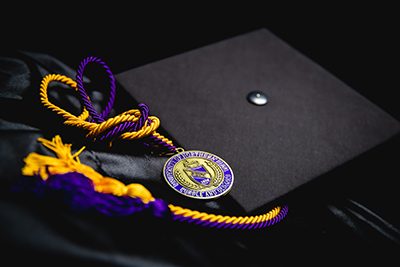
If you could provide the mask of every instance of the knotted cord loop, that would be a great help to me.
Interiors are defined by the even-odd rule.
[[[99,123],[103,122],[111,110],[115,99],[115,80],[111,71],[107,65],[100,59],[95,57],[88,57],[80,63],[79,67],[77,71],[76,79],[77,85],[77,89],[82,99],[85,106],[89,112],[93,119],[92,121]],[[102,65],[106,70],[109,75],[111,86],[110,97],[105,109],[103,110],[102,114],[98,114],[98,113],[94,108],[91,103],[87,95],[83,85],[83,71],[85,67],[89,62],[96,62]]]
[[[58,81],[66,84],[77,90],[77,83],[73,80],[65,76],[57,74],[51,74],[46,76],[42,79],[42,81],[40,87],[40,98],[43,105],[48,108],[52,110],[63,117],[63,118],[67,120],[76,116],[55,105],[51,103],[48,99],[47,89],[48,85],[51,81]],[[89,116],[89,112],[84,108],[83,112],[75,119],[85,121]]]
[[[108,133],[111,131],[118,132],[118,127],[125,128],[119,124],[135,123],[139,121],[142,114],[140,110],[135,109],[127,111],[119,115],[99,123],[90,122],[85,120],[89,117],[89,113],[85,108],[82,114],[78,116],[78,117],[51,103],[48,98],[47,89],[50,82],[55,81],[59,81],[71,86],[77,90],[77,83],[71,79],[65,76],[57,74],[50,74],[43,78],[40,88],[40,98],[43,105],[60,115],[65,119],[64,124],[88,130],[90,132],[85,136],[88,138],[92,138],[96,141],[96,136],[97,136],[104,132]],[[135,139],[139,139],[150,135],[159,127],[160,123],[159,118],[150,116],[143,126],[139,130],[130,132],[125,132],[117,137],[130,140]],[[90,102],[88,96],[84,97]],[[143,106],[141,110],[146,110]],[[110,137],[110,134],[105,136]]]
[[[110,146],[115,137],[129,140],[143,138],[149,136],[148,143],[155,147],[163,146],[172,151],[177,150],[170,140],[154,131],[160,126],[159,118],[148,116],[149,110],[145,104],[139,104],[139,109],[133,109],[109,119],[105,119],[112,107],[115,97],[115,82],[112,74],[108,67],[99,59],[95,57],[90,57],[82,61],[79,67],[76,82],[69,78],[62,75],[50,74],[43,78],[40,87],[40,98],[43,105],[65,118],[64,124],[88,130],[87,138],[91,138],[95,141],[111,139]],[[25,176],[40,176],[44,182],[51,176],[64,175],[69,175],[75,179],[81,179],[72,173],[78,173],[82,174],[91,181],[95,191],[106,194],[110,194],[120,197],[130,197],[136,199],[145,204],[151,203],[157,214],[162,214],[163,201],[154,198],[146,188],[139,184],[132,184],[126,185],[115,179],[103,176],[88,166],[81,164],[78,156],[84,147],[71,156],[71,144],[63,144],[60,137],[56,136],[52,141],[39,138],[44,145],[54,151],[58,158],[54,158],[32,153],[25,159],[26,166],[21,170]],[[168,208],[172,214],[172,219],[210,227],[238,229],[254,229],[274,225],[287,215],[288,207],[277,207],[265,214],[257,216],[243,217],[215,215],[183,208],[169,204]],[[111,86],[110,98],[105,110],[100,114],[94,109],[84,88],[82,80],[84,67],[90,62],[97,62],[103,65],[109,75]],[[78,91],[84,104],[83,112],[78,117],[51,103],[48,98],[47,89],[51,81],[63,82]],[[133,212],[120,207],[120,211],[115,213],[126,214]],[[97,209],[105,214],[109,214],[110,210],[99,208]],[[93,117],[91,121],[86,121],[89,116]],[[74,204],[83,205],[79,201]]]
[[[108,141],[110,146],[115,139],[118,138],[129,140],[149,137],[144,143],[153,147],[167,149],[167,151],[177,151],[171,140],[160,134],[154,131],[159,127],[160,123],[159,119],[155,117],[149,117],[149,108],[144,104],[139,104],[139,109],[130,110],[112,118],[106,119],[106,117],[112,108],[115,98],[115,80],[109,68],[101,59],[94,57],[88,57],[80,63],[76,77],[76,82],[69,78],[61,75],[52,74],[45,77],[42,81],[40,88],[40,94],[43,105],[61,115],[65,119],[64,124],[84,129],[89,131],[85,138],[91,138],[94,142],[101,141]],[[95,110],[83,86],[83,73],[85,66],[90,62],[96,62],[100,64],[105,68],[109,75],[111,86],[111,90],[109,100],[104,111],[100,114]],[[47,90],[48,84],[52,81],[59,81],[67,84],[74,88],[80,95],[85,108],[82,114],[77,117],[53,104],[48,99]],[[93,118],[87,122],[89,114]]]
[[[80,94],[82,100],[86,108],[89,112],[93,119],[91,122],[95,122],[100,123],[104,122],[106,117],[111,109],[114,102],[115,96],[115,81],[113,77],[112,73],[108,67],[101,59],[94,57],[88,57],[80,63],[77,73],[76,77],[77,83],[77,87]],[[85,66],[90,62],[97,62],[103,66],[109,74],[111,85],[111,89],[109,101],[105,109],[101,115],[95,110],[90,101],[83,86],[83,73]],[[96,140],[112,139],[124,132],[138,131],[146,125],[146,121],[150,125],[152,121],[148,118],[149,108],[144,104],[138,104],[141,116],[139,116],[139,121],[125,121],[112,129],[102,133]],[[124,135],[126,139],[136,139],[134,136]],[[95,136],[99,135],[98,130]],[[89,136],[93,136],[91,133]]]

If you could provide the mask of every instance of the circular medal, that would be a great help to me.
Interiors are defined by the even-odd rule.
[[[210,199],[222,196],[228,193],[232,187],[234,178],[233,173],[229,165],[223,160],[217,156],[207,152],[199,151],[184,151],[173,156],[165,163],[163,171],[164,177],[169,185],[176,191],[188,197],[200,199]]]

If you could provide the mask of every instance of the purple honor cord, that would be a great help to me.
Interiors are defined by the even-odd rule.
[[[101,59],[94,57],[88,57],[80,63],[80,65],[77,71],[76,79],[78,91],[85,106],[89,113],[92,117],[94,122],[100,123],[104,121],[106,116],[108,115],[111,110],[114,103],[115,97],[115,91],[116,87],[115,84],[115,80],[112,73],[109,68]],[[89,62],[96,62],[102,65],[106,70],[109,75],[111,86],[110,94],[109,99],[105,109],[103,110],[102,114],[98,114],[92,105],[85,90],[83,86],[83,71],[85,67]]]
[[[69,173],[51,175],[47,180],[43,180],[38,176],[29,177],[24,175],[21,180],[17,184],[13,186],[12,191],[17,192],[30,192],[40,199],[51,199],[55,198],[71,207],[73,211],[84,212],[88,212],[101,213],[108,216],[126,216],[131,214],[148,210],[156,217],[170,217],[171,213],[166,202],[160,199],[156,199],[145,204],[140,198],[135,198],[103,193],[95,191],[92,181],[83,174],[78,172],[71,172]]]
[[[41,138],[37,139],[56,153],[58,159],[47,159],[50,157],[31,153],[25,160],[26,166],[22,169],[23,177],[11,189],[15,192],[29,192],[44,200],[56,199],[66,204],[76,211],[84,211],[100,213],[110,216],[125,216],[130,214],[147,210],[157,217],[170,218],[177,221],[186,221],[197,225],[220,228],[243,229],[253,229],[265,227],[276,223],[286,216],[288,210],[287,206],[282,208],[278,207],[263,215],[257,216],[235,217],[201,213],[169,204],[160,199],[155,199],[141,184],[131,184],[127,186],[113,178],[107,177],[107,181],[103,184],[98,178],[103,176],[87,166],[80,163],[78,155],[84,148],[71,156],[70,145],[63,144],[61,138],[57,135],[51,141]],[[92,122],[90,123],[67,112],[55,106],[48,101],[46,89],[49,82],[55,79],[72,85],[76,84],[73,80],[61,75],[48,75],[43,79],[41,87],[41,99],[44,105],[48,107],[67,118],[78,119],[78,127],[85,123],[89,125],[86,129],[104,130],[100,128],[112,121],[112,128],[105,132],[98,135],[95,141],[108,139],[127,131],[138,131],[149,124],[156,123],[150,126],[152,133],[147,139],[148,145],[165,148],[177,152],[171,141],[154,131],[159,121],[149,119],[149,108],[144,104],[139,104],[139,110],[132,110],[122,114],[135,114],[132,118],[136,122],[126,121],[132,117],[121,117],[105,120],[112,108],[115,97],[115,81],[109,68],[99,59],[95,57],[89,57],[80,64],[77,76],[77,89],[88,112],[92,117]],[[111,85],[111,93],[105,110],[100,115],[93,107],[83,87],[82,79],[84,67],[90,62],[99,62],[109,74]],[[87,118],[87,112],[83,117]],[[147,135],[141,135],[141,139]],[[102,125],[93,125],[95,123]]]
[[[197,225],[206,226],[211,228],[216,227],[216,228],[245,229],[256,229],[271,226],[277,223],[283,219],[287,215],[288,211],[288,206],[284,206],[280,211],[277,216],[271,219],[264,221],[256,223],[237,223],[237,224],[230,222],[230,223],[214,221],[214,222],[207,220],[202,220],[199,218],[195,218],[183,215],[183,214],[178,215],[174,213],[172,219],[182,222],[193,223]]]
[[[80,63],[76,76],[77,88],[84,105],[92,118],[90,121],[99,124],[106,121],[107,116],[111,110],[115,99],[115,80],[112,73],[107,65],[97,57],[88,57]],[[100,115],[94,108],[83,86],[83,73],[85,66],[90,62],[96,62],[102,65],[103,67],[109,75],[111,86],[109,100],[104,111]],[[138,121],[134,122],[130,121],[123,122],[101,133],[95,138],[94,137],[93,142],[106,141],[111,141],[125,132],[135,132],[152,123],[152,121],[148,118],[149,114],[149,108],[143,103],[138,105],[141,114]],[[176,151],[176,146],[166,142],[167,139],[160,135],[155,136],[150,134],[144,144],[148,146],[150,144],[156,147],[167,149],[169,151]]]
[[[115,97],[115,80],[112,73],[107,65],[100,59],[96,57],[88,57],[80,63],[77,73],[76,78],[78,91],[80,95],[84,105],[88,111],[92,118],[91,122],[101,123],[105,121],[105,119],[111,110],[114,103]],[[109,75],[111,85],[111,89],[108,103],[107,103],[106,107],[101,114],[97,112],[91,103],[83,85],[83,73],[85,66],[90,62],[96,62],[102,65],[106,70]],[[140,129],[145,126],[146,120],[149,124],[152,122],[148,119],[149,109],[145,104],[139,104],[139,109],[142,114],[137,122],[126,122],[122,123],[108,131],[100,135],[99,138],[94,139],[94,141],[99,141],[110,140],[123,133],[123,132],[136,131]]]

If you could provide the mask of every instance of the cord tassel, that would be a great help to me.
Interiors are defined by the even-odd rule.
[[[286,216],[288,210],[287,206],[283,207],[277,207],[265,214],[257,216],[247,216],[243,217],[215,215],[183,208],[171,204],[167,205],[163,200],[155,199],[150,192],[143,185],[134,183],[126,185],[115,179],[103,176],[90,167],[81,163],[78,156],[83,151],[84,147],[74,154],[71,154],[71,144],[64,144],[58,134],[51,141],[41,138],[37,139],[45,146],[50,149],[56,154],[57,158],[32,153],[24,160],[26,165],[22,168],[22,174],[26,177],[33,176],[33,182],[25,181],[25,186],[38,195],[43,195],[47,192],[63,192],[63,201],[69,203],[74,210],[94,211],[113,216],[124,216],[147,209],[151,209],[154,215],[160,217],[170,217],[174,220],[210,227],[238,229],[257,229],[275,224]]]

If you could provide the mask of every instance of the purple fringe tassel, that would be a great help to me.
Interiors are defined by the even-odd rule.
[[[144,204],[140,198],[124,197],[114,196],[116,195],[102,193],[95,191],[91,180],[81,173],[75,172],[52,175],[45,181],[37,176],[31,177],[25,176],[11,189],[15,192],[30,192],[39,198],[55,198],[68,205],[75,211],[102,213],[108,216],[126,216],[131,214],[148,210],[156,217],[170,217],[171,213],[166,202],[160,199]]]
[[[109,216],[121,217],[147,210],[156,217],[172,218],[174,220],[182,222],[193,223],[197,225],[220,228],[241,229],[257,229],[270,226],[282,220],[288,214],[288,206],[283,206],[277,216],[269,220],[262,222],[247,224],[220,223],[172,214],[166,202],[160,199],[156,199],[146,204],[139,198],[125,197],[121,197],[110,194],[101,193],[94,190],[92,181],[83,174],[76,172],[52,175],[45,181],[38,176],[23,176],[16,185],[12,187],[12,192],[29,192],[40,199],[55,199],[70,206],[72,210],[80,212],[99,213]]]

